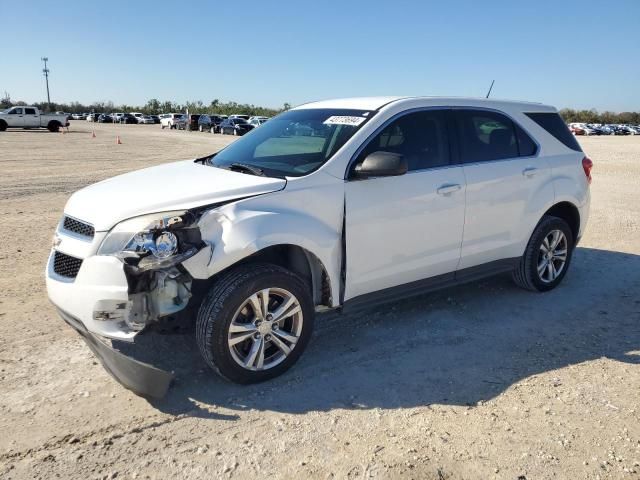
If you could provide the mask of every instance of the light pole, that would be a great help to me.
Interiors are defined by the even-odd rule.
[[[47,66],[48,57],[43,57],[40,59],[44,62],[44,66],[43,71],[46,81],[47,94],[47,98],[49,106],[50,106],[50,95],[49,91],[48,78],[49,70]]]

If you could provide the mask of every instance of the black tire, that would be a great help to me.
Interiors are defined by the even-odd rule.
[[[47,129],[51,132],[57,132],[61,126],[61,125],[59,122],[55,121],[50,121],[47,127]]]
[[[293,366],[305,349],[311,336],[314,322],[314,308],[312,298],[307,284],[295,274],[281,267],[269,264],[246,264],[231,270],[218,278],[200,306],[196,322],[196,340],[201,353],[206,363],[219,375],[229,381],[242,384],[248,384],[260,382],[279,376]],[[265,288],[282,288],[292,293],[298,300],[302,310],[303,322],[301,334],[294,348],[282,362],[266,370],[249,370],[242,367],[232,357],[228,343],[228,330],[234,315],[246,299],[256,292]]]
[[[7,127],[7,123],[4,121],[0,120],[0,131],[6,131]]]
[[[542,292],[548,291],[553,289],[560,284],[567,272],[570,265],[575,245],[572,231],[567,222],[560,218],[552,216],[545,215],[538,224],[533,232],[523,256],[513,273],[513,281],[520,287],[528,290]],[[553,281],[547,282],[543,281],[538,271],[538,262],[540,258],[540,248],[545,238],[554,230],[559,230],[565,235],[567,246],[566,260],[561,272]]]

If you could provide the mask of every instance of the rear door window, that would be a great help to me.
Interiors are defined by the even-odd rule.
[[[466,163],[500,160],[519,156],[517,136],[513,122],[507,117],[497,112],[478,110],[456,110],[455,114],[459,138],[461,162]]]
[[[25,114],[28,115],[36,115],[36,110],[32,108],[26,108],[25,110]]]

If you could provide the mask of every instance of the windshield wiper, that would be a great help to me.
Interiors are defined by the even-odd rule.
[[[233,163],[228,166],[228,170],[233,170],[258,176],[264,176],[264,171],[257,167],[251,165],[240,163]]]

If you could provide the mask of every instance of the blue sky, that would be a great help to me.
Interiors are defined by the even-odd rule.
[[[111,100],[117,103],[140,104],[151,98],[180,101],[222,99],[278,107],[285,102],[296,104],[323,98],[368,95],[432,95],[483,96],[495,77],[494,97],[538,101],[562,107],[609,109],[614,111],[640,110],[640,0],[591,0],[401,1],[328,0],[311,2],[242,0],[221,2],[109,1],[46,1],[2,2],[2,28],[3,50],[0,60],[0,94],[6,90],[14,100],[37,101],[46,99],[41,56],[50,58],[52,101],[90,101]]]

